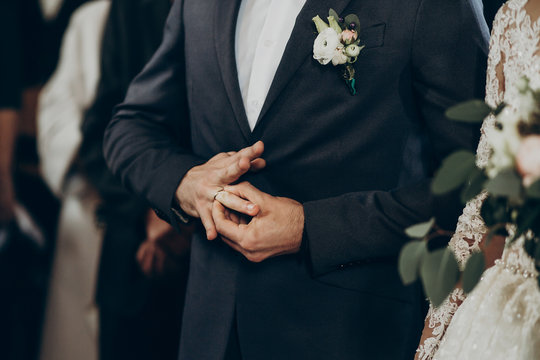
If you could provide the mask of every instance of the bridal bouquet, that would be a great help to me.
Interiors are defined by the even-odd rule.
[[[488,116],[494,115],[494,126],[487,130],[486,138],[491,150],[491,155],[486,167],[482,170],[476,166],[474,153],[467,151],[459,151],[446,158],[437,173],[432,184],[432,192],[436,195],[441,195],[461,188],[461,199],[464,204],[482,193],[485,198],[481,208],[481,215],[488,229],[486,241],[489,241],[494,234],[508,236],[507,246],[520,238],[524,238],[523,246],[526,252],[535,262],[537,269],[540,270],[540,89],[531,89],[528,78],[522,78],[516,86],[519,92],[518,102],[511,107],[503,103],[496,108],[492,108],[483,102],[476,100],[457,105],[449,109],[445,115],[452,120],[466,122],[482,122]],[[484,256],[482,252],[474,253],[467,262],[463,271],[461,271],[452,251],[448,248],[431,251],[427,248],[429,241],[442,236],[450,236],[436,227],[434,219],[426,223],[416,225],[406,230],[408,236],[418,239],[407,244],[402,250],[399,261],[399,269],[403,282],[407,284],[412,283],[420,276],[427,295],[435,306],[440,305],[452,291],[461,278],[464,292],[470,292],[480,280],[485,266]]]

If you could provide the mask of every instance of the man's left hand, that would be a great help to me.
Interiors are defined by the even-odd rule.
[[[236,185],[225,186],[224,191],[219,192],[213,207],[213,216],[217,230],[224,242],[253,262],[260,262],[268,258],[281,255],[297,253],[300,249],[303,234],[304,222],[304,215],[303,206],[298,202],[288,198],[274,197],[259,190],[247,182]],[[245,215],[245,207],[239,206],[237,202],[229,199],[238,199],[227,194],[233,194],[259,206],[260,212],[249,221],[242,221],[243,217],[236,215],[234,211]]]
[[[142,272],[149,277],[159,277],[164,275],[168,272],[173,272],[177,267],[175,263],[182,258],[189,251],[192,232],[193,228],[182,228],[182,232],[178,233],[167,223],[157,217],[153,210],[149,210],[146,217],[146,229],[147,237],[143,243],[139,247],[136,257]]]

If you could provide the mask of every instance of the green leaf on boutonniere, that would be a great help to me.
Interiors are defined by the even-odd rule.
[[[317,29],[317,32],[320,33],[326,29],[329,28],[329,25],[317,15],[312,20],[314,23]]]
[[[423,259],[420,271],[425,292],[435,307],[437,307],[441,305],[451,292],[459,278],[459,269],[453,253],[448,247],[431,252],[427,252]]]
[[[398,267],[400,275],[402,282],[406,285],[410,284],[417,280],[420,268],[420,264],[421,260],[427,249],[425,241],[411,241],[404,246],[401,251],[399,258]]]
[[[430,231],[435,223],[435,218],[431,218],[428,222],[420,223],[407,228],[405,231],[408,237],[420,239],[423,238],[428,235]]]
[[[446,117],[452,120],[464,122],[480,123],[494,110],[484,102],[480,100],[472,100],[462,103],[458,104],[449,108],[445,113]]]
[[[361,31],[361,25],[360,20],[358,16],[354,14],[349,14],[351,15],[348,15],[344,18],[345,28],[349,28],[350,24],[354,23],[355,25],[354,30],[357,31],[358,35],[359,38],[361,34],[360,29]]]
[[[333,16],[329,16],[327,19],[330,26],[338,35],[341,34],[342,30],[341,27],[338,22],[338,18],[336,18]]]
[[[540,199],[540,180],[538,180],[535,182],[526,189],[526,195],[529,197],[537,199]]]
[[[333,18],[337,21],[339,21],[340,17],[338,13],[333,9],[330,9],[329,12],[329,17],[335,17]],[[343,29],[343,24],[340,24],[340,27],[342,31]]]
[[[475,155],[469,151],[462,150],[452,154],[445,159],[441,167],[437,172],[431,186],[432,190],[435,195],[439,195],[447,193],[461,186],[469,177],[476,168],[475,161]]]
[[[471,255],[467,262],[463,275],[463,289],[465,293],[469,293],[473,290],[480,280],[484,271],[485,265],[485,260],[483,252],[476,252]]]
[[[484,184],[488,178],[483,171],[476,167],[475,167],[470,174],[464,188],[461,193],[461,200],[463,204],[465,204],[474,198],[481,193],[484,188]]]
[[[497,174],[497,176],[489,180],[486,184],[486,190],[491,194],[495,196],[505,197],[509,199],[512,203],[522,203],[522,187],[521,178],[514,169],[506,169],[508,170],[503,170]]]

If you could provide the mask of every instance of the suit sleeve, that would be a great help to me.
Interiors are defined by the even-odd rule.
[[[422,0],[419,6],[416,19],[411,51],[411,67],[417,111],[427,138],[425,153],[429,158],[428,168],[431,174],[440,166],[442,159],[454,151],[462,148],[475,150],[480,133],[478,126],[460,124],[446,119],[443,112],[454,103],[477,97],[483,97],[485,78],[485,56],[475,39],[475,31],[479,31],[470,9],[465,6],[464,1]],[[458,197],[450,195],[443,198],[434,198],[430,192],[430,181],[429,177],[422,182],[390,191],[370,191],[346,194],[338,197],[305,203],[305,246],[313,275],[317,277],[348,266],[360,266],[368,262],[395,259],[404,243],[409,240],[404,233],[404,228],[436,216],[439,224],[445,228],[453,229],[462,208]]]
[[[129,189],[147,199],[159,216],[170,222],[174,218],[171,207],[177,187],[185,174],[191,168],[205,161],[193,155],[185,140],[189,137],[189,120],[187,116],[183,116],[187,111],[185,83],[182,17],[183,0],[176,0],[166,22],[162,44],[144,69],[134,80],[129,88],[124,102],[115,108],[113,118],[105,132],[104,145],[104,154],[109,167]]]

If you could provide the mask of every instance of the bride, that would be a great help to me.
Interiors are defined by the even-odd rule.
[[[510,359],[516,360],[540,359],[540,292],[534,263],[523,250],[521,240],[504,249],[500,258],[494,261],[494,265],[484,272],[482,279],[473,292],[467,298],[461,289],[456,289],[445,303],[436,309],[432,307],[427,316],[423,337],[415,359],[424,360]],[[510,0],[499,10],[493,25],[487,75],[486,102],[493,107],[504,101],[511,107],[519,93],[514,84],[523,76],[528,76],[532,88],[540,88],[540,0]],[[484,246],[483,237],[486,229],[479,212],[484,196],[481,195],[467,204],[450,245],[462,266],[471,253]],[[477,165],[485,168],[491,151],[485,133],[494,125],[494,117],[485,119],[482,130],[482,136],[477,153]]]

